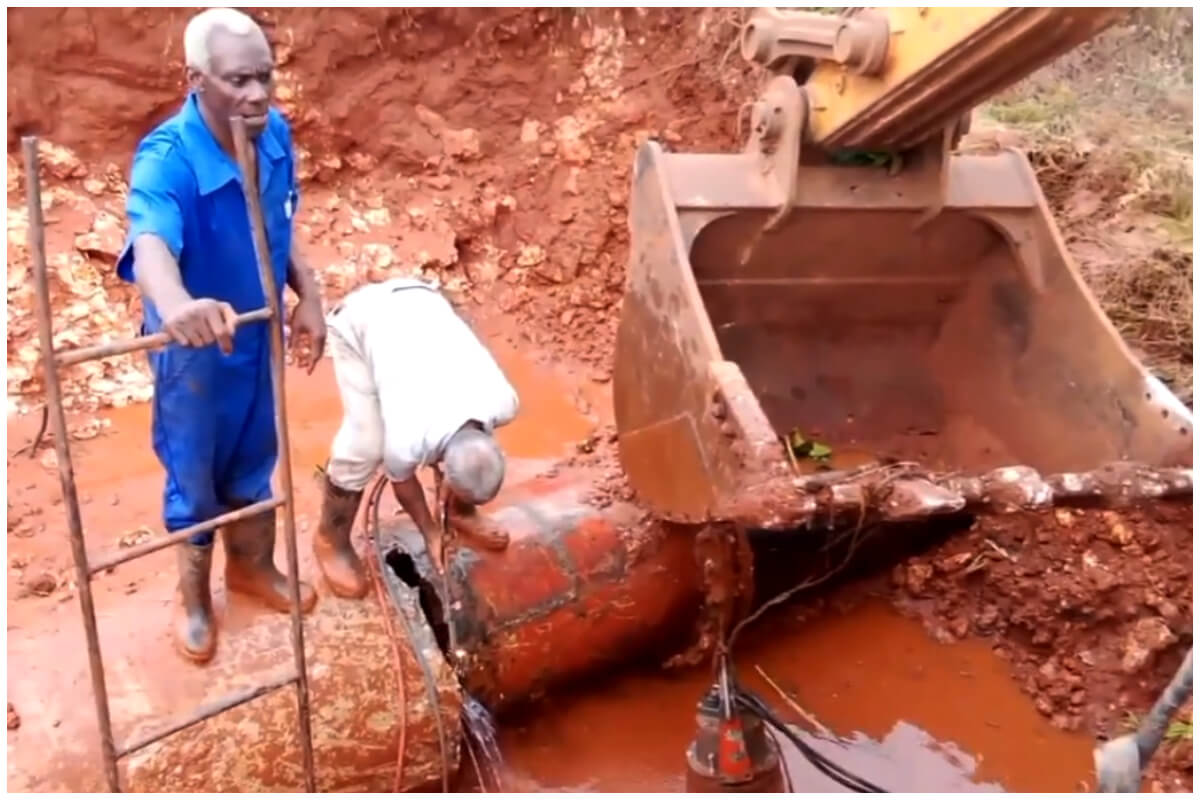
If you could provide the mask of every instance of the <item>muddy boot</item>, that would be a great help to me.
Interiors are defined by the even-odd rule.
[[[346,490],[336,486],[326,477],[324,483],[324,490],[319,528],[313,538],[313,550],[320,569],[332,592],[339,597],[355,599],[363,598],[367,591],[367,582],[362,562],[356,554],[351,543],[352,528],[363,492]]]
[[[257,598],[270,608],[285,613],[291,612],[287,577],[276,568],[274,563],[275,515],[273,510],[262,514],[224,526],[223,534],[226,556],[226,585],[228,590]],[[315,604],[316,594],[310,585],[301,580],[299,587],[302,614],[309,612]]]
[[[216,645],[216,625],[213,612],[210,590],[210,574],[213,549],[211,545],[199,546],[186,541],[176,546],[179,581],[178,587],[180,603],[177,610],[174,628],[176,644],[182,655],[196,663],[205,663],[213,657]]]

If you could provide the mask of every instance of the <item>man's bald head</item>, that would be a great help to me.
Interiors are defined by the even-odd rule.
[[[465,427],[456,433],[447,444],[443,459],[443,469],[448,487],[461,500],[476,506],[487,503],[497,495],[502,485],[505,473],[505,457],[498,444],[492,436],[474,427]]]

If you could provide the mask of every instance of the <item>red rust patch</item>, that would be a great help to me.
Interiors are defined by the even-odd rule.
[[[494,619],[500,622],[512,619],[564,596],[572,590],[573,580],[553,551],[533,541],[513,543],[507,551],[493,555],[480,553],[478,561],[471,566],[468,579],[473,591],[490,609]]]
[[[579,577],[586,578],[598,573],[608,573],[617,567],[623,552],[620,532],[604,519],[597,517],[592,517],[585,520],[565,538],[564,546]]]

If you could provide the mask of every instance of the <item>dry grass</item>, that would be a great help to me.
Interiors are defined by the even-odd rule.
[[[1127,24],[1114,28],[1035,74],[982,109],[983,119],[1020,133],[1072,251],[1091,286],[1114,323],[1147,364],[1190,404],[1192,391],[1193,307],[1192,277],[1193,179],[1192,150],[1192,9],[1137,9]]]

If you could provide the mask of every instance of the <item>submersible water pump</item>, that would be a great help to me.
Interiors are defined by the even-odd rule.
[[[759,717],[746,711],[727,701],[728,693],[723,693],[720,683],[715,683],[697,705],[697,731],[687,750],[688,769],[686,791],[691,792],[780,792],[785,789],[778,747]]]

